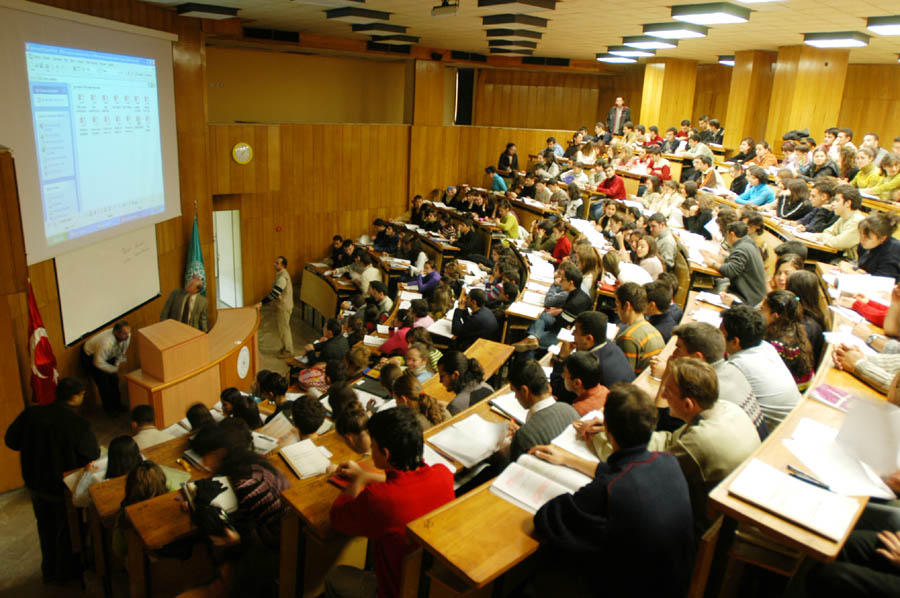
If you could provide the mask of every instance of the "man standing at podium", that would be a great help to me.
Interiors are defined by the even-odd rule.
[[[202,287],[202,280],[198,277],[193,277],[187,284],[184,289],[176,289],[171,292],[165,303],[160,317],[161,321],[168,319],[176,320],[208,333],[208,299],[200,294]]]
[[[276,274],[272,289],[262,300],[260,304],[264,305],[271,302],[276,307],[276,317],[278,333],[284,348],[278,356],[288,357],[293,354],[292,332],[290,326],[290,320],[293,307],[293,293],[291,279],[286,267],[288,262],[283,256],[279,256],[274,263]]]
[[[121,320],[115,324],[113,328],[105,330],[86,341],[82,346],[81,359],[82,366],[88,371],[97,386],[104,409],[109,413],[124,410],[120,396],[118,375],[119,365],[126,361],[126,354],[130,341],[131,329],[127,321]]]

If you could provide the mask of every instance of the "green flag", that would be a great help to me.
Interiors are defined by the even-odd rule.
[[[198,223],[197,217],[195,213],[191,240],[188,247],[185,270],[184,281],[185,287],[192,278],[199,277],[202,282],[201,294],[206,296],[206,282],[205,271],[199,236]]]

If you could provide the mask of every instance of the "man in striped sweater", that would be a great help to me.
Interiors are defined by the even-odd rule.
[[[509,383],[520,405],[528,411],[525,424],[515,430],[510,450],[510,460],[514,461],[522,454],[527,452],[534,446],[550,444],[553,439],[564,431],[567,426],[581,416],[570,404],[557,402],[552,395],[548,378],[540,364],[534,360],[528,360],[512,371],[509,377]],[[516,425],[511,421],[511,427]]]
[[[293,346],[290,319],[293,308],[293,295],[291,277],[287,270],[287,261],[285,257],[279,255],[273,263],[276,273],[272,289],[257,306],[272,303],[276,308],[276,318],[278,334],[283,346],[280,357],[290,357],[293,353]]]

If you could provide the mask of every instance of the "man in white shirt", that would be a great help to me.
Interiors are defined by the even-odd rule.
[[[160,320],[173,319],[194,327],[204,332],[208,332],[208,300],[200,294],[203,284],[199,277],[193,277],[187,284],[184,289],[174,289],[167,298],[161,313]]]
[[[370,254],[363,249],[357,248],[354,252],[353,258],[354,260],[353,264],[325,272],[325,276],[330,275],[338,277],[349,274],[351,280],[357,287],[363,295],[367,295],[369,290],[370,283],[377,280],[382,280],[381,271],[373,265],[373,261]]]
[[[579,162],[574,162],[572,168],[572,169],[561,174],[559,178],[568,184],[575,184],[579,189],[583,191],[588,187],[589,179],[586,173],[584,173],[584,165]]]
[[[130,342],[131,328],[127,321],[122,320],[116,323],[113,328],[105,330],[86,341],[82,346],[81,363],[85,370],[89,372],[97,386],[104,409],[111,413],[123,410],[119,388],[118,372],[120,364],[127,360],[126,353]]]
[[[785,418],[802,398],[792,375],[774,347],[764,340],[767,322],[761,312],[747,305],[739,305],[723,312],[721,329],[724,334],[729,363],[734,364],[744,375],[750,385],[762,411],[770,432]]]
[[[138,405],[131,410],[131,426],[134,433],[133,438],[140,450],[174,439],[176,437],[167,432],[159,430],[155,425],[155,413],[153,408],[149,405]]]
[[[836,164],[840,164],[840,153],[843,146],[848,145],[855,153],[857,148],[852,141],[853,133],[852,129],[846,128],[840,128],[834,141],[829,150],[829,156]]]

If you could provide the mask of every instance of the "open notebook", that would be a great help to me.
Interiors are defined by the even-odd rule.
[[[478,414],[474,414],[449,426],[427,439],[430,444],[448,456],[462,463],[466,468],[470,468],[491,456],[497,449],[507,432],[509,425],[505,422],[488,422]]]
[[[285,461],[299,478],[304,479],[326,473],[331,461],[312,440],[307,439],[284,447],[280,450],[280,454]]]
[[[524,454],[515,462],[510,464],[495,480],[490,487],[491,492],[531,513],[535,513],[543,504],[560,495],[567,493],[573,493],[590,482],[591,478],[570,468],[549,463],[531,455]]]

